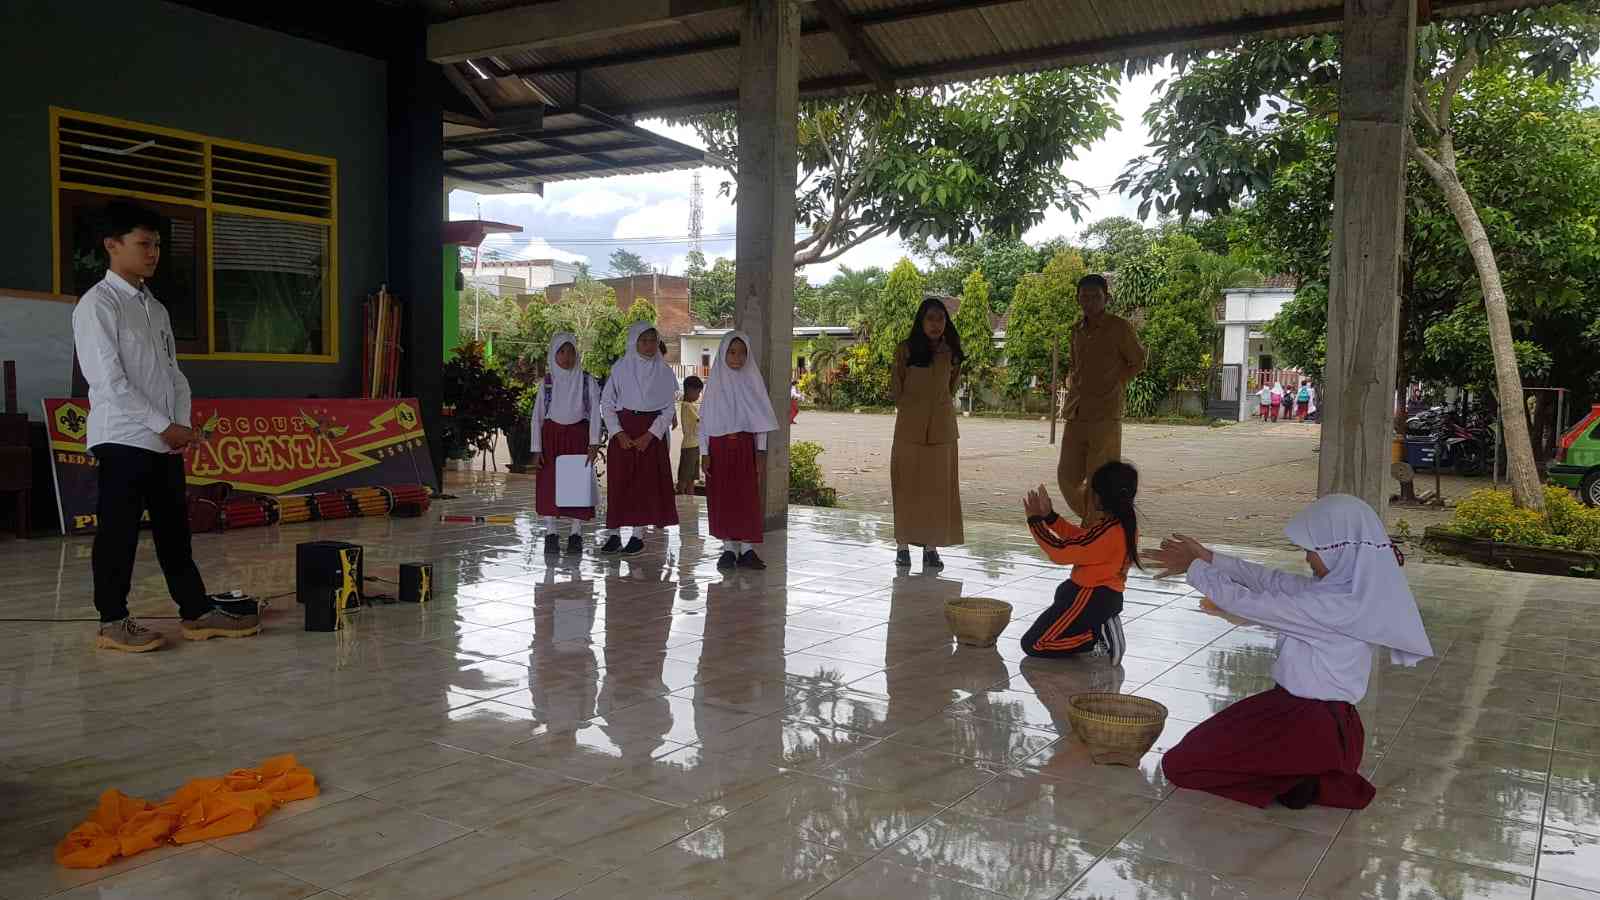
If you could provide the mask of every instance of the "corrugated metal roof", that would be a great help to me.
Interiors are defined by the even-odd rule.
[[[443,151],[447,178],[497,189],[520,189],[523,185],[623,174],[656,173],[720,164],[713,155],[611,117],[585,106],[548,112],[537,126],[496,130],[455,125],[448,127]]]
[[[1343,0],[912,0],[836,0],[900,85],[930,85],[992,75],[1157,55],[1175,50],[1227,45],[1243,37],[1279,37],[1338,29],[1342,19]],[[497,57],[528,102],[541,93],[557,104],[578,102],[620,117],[730,107],[737,97],[741,11],[734,7],[594,39],[550,44]],[[809,2],[802,2],[801,85],[803,96],[820,97],[870,90],[876,87]],[[1430,0],[1435,16],[1456,16],[1538,5],[1551,0]],[[422,0],[437,18],[450,19],[508,7],[506,0]]]

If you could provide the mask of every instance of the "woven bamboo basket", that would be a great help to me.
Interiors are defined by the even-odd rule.
[[[1095,763],[1136,767],[1162,733],[1168,712],[1165,706],[1153,700],[1125,694],[1091,692],[1075,694],[1069,701],[1068,714],[1074,733],[1089,749],[1091,757]]]
[[[962,645],[978,647],[993,647],[1000,633],[1009,625],[1013,607],[1006,602],[988,598],[960,598],[946,601],[945,608],[947,623],[952,633]]]

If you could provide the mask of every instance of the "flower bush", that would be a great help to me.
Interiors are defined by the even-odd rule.
[[[1447,529],[1463,536],[1556,549],[1600,552],[1600,509],[1585,508],[1567,489],[1556,486],[1545,486],[1546,514],[1542,516],[1536,511],[1514,507],[1509,490],[1481,489],[1473,492],[1458,504]]]

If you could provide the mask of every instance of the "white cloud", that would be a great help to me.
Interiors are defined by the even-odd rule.
[[[551,204],[551,212],[577,218],[605,218],[615,213],[638,208],[646,202],[636,195],[621,193],[604,188],[586,185],[584,189],[562,196]]]
[[[850,249],[836,259],[824,263],[808,265],[800,270],[811,284],[822,284],[829,280],[843,267],[858,270],[874,266],[890,270],[903,258],[912,256],[909,250],[896,236],[880,235]]]

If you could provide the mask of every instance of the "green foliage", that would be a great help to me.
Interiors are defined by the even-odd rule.
[[[1322,383],[1325,368],[1327,345],[1326,337],[1328,293],[1326,284],[1320,282],[1307,285],[1298,290],[1293,298],[1281,308],[1276,317],[1265,325],[1265,331],[1272,339],[1279,354],[1288,365],[1301,368],[1313,382]]]
[[[499,297],[486,289],[470,284],[460,295],[458,309],[460,333],[463,339],[485,340],[492,334],[508,335],[517,330],[522,311],[514,296]]]
[[[1051,348],[1059,340],[1059,371],[1064,379],[1070,363],[1070,330],[1082,314],[1076,302],[1076,282],[1087,272],[1081,255],[1076,250],[1062,250],[1052,258],[1041,273],[1027,276],[1019,285],[1013,298],[1007,331],[1006,356],[1006,384],[1009,394],[1020,395],[1035,386],[1048,387],[1051,379]]]
[[[609,266],[613,276],[627,276],[643,274],[650,274],[654,271],[652,266],[641,257],[634,253],[623,248],[618,248],[612,252],[609,258]]]
[[[1115,216],[1098,220],[1083,231],[1083,238],[1089,252],[1088,261],[1091,268],[1098,271],[1114,271],[1118,273],[1120,286],[1123,269],[1127,263],[1148,253],[1155,237],[1140,223],[1126,217]]]
[[[837,377],[837,368],[843,357],[843,349],[833,337],[823,334],[805,344],[804,352],[810,368],[806,375],[801,379],[800,390],[824,407],[831,407],[833,403],[834,384]]]
[[[991,314],[990,287],[981,270],[974,270],[962,284],[961,299],[954,323],[961,338],[965,358],[962,368],[964,380],[973,394],[981,393],[981,389],[991,383],[1000,358],[995,346],[990,318]]]
[[[1150,418],[1156,415],[1157,405],[1166,392],[1163,386],[1147,373],[1143,373],[1134,378],[1127,386],[1125,398],[1125,411],[1127,416],[1135,418]]]
[[[868,343],[858,343],[846,349],[832,376],[834,402],[837,406],[847,408],[883,406],[888,401],[890,368],[874,365],[871,360],[872,352]]]
[[[922,242],[917,252],[931,263],[927,286],[932,290],[948,294],[960,293],[967,278],[975,271],[981,271],[991,286],[991,301],[994,312],[1003,315],[1009,309],[1018,283],[1027,274],[1038,272],[1054,253],[1046,254],[1019,239],[985,234],[974,241],[951,243],[935,246]]]
[[[1090,190],[1064,174],[1079,148],[1089,146],[1120,123],[1114,107],[1117,70],[1108,66],[1081,66],[1038,73],[998,77],[947,87],[908,87],[891,94],[867,94],[802,104],[797,129],[801,177],[796,200],[796,220],[811,233],[796,244],[796,264],[828,261],[852,246],[880,234],[962,241],[977,231],[1016,236],[1041,221],[1046,209],[1061,208],[1078,215]],[[688,118],[710,151],[727,160],[738,160],[737,115],[732,110]],[[723,193],[732,192],[731,181],[723,183]]]
[[[867,345],[870,349],[869,364],[887,374],[893,369],[898,345],[908,336],[918,308],[924,299],[924,285],[922,277],[910,260],[903,258],[891,272],[881,292],[872,316],[872,331]],[[887,380],[886,376],[884,381],[886,398]]]
[[[823,285],[801,291],[798,284],[802,277],[797,275],[796,312],[797,324],[850,327],[860,332],[865,326],[888,276],[883,269],[876,267],[854,270],[842,265],[833,278]]]
[[[1448,528],[1458,534],[1501,542],[1588,552],[1600,552],[1600,510],[1583,506],[1569,491],[1557,486],[1545,486],[1546,515],[1542,515],[1534,510],[1515,507],[1510,491],[1482,489],[1473,492],[1458,504]]]
[[[686,273],[691,283],[690,298],[691,312],[696,321],[711,327],[722,327],[732,323],[736,304],[736,274],[734,261],[726,258],[719,258],[708,270],[704,265],[704,256],[697,251],[692,251]]]
[[[822,445],[814,442],[801,441],[792,443],[789,449],[790,461],[789,499],[791,503],[823,507],[833,507],[837,505],[837,491],[826,484],[822,470],[817,458],[825,451]]]
[[[517,416],[515,395],[506,385],[500,373],[486,364],[483,344],[472,342],[459,348],[455,356],[445,363],[443,371],[443,403],[455,411],[443,419],[444,443],[448,452],[455,456],[474,451],[485,451],[492,445],[498,431],[513,426]]]

